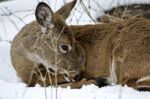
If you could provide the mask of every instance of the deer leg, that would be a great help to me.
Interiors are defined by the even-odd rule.
[[[96,84],[96,81],[94,80],[89,80],[83,79],[77,82],[74,82],[60,85],[61,87],[65,87],[69,86],[74,89],[75,88],[81,88],[83,85]]]
[[[145,90],[150,91],[150,76],[145,76],[147,77],[143,77],[137,80],[136,83],[136,88],[140,90]]]
[[[62,83],[61,84],[60,86],[63,87],[71,86],[69,87],[73,88],[80,88],[84,85],[94,84],[99,87],[102,87],[108,85],[107,80],[106,78],[98,77],[87,78],[86,76],[86,78],[84,77],[78,81],[69,83],[64,83],[66,82]]]

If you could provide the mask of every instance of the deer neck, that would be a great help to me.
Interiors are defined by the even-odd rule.
[[[109,24],[103,24],[91,25],[73,26],[71,27],[75,34],[76,40],[80,42],[83,47],[85,51],[86,57],[85,71],[85,75],[88,77],[108,77],[110,72],[109,73],[109,69],[112,63],[111,60],[111,52],[113,48],[112,49],[111,43],[116,35],[118,34],[118,27],[121,25],[118,23],[111,23]]]

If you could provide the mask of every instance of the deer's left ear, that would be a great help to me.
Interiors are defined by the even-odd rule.
[[[70,13],[74,7],[77,1],[78,0],[74,0],[71,2],[66,4],[59,9],[56,13],[60,14],[63,18],[63,19],[67,19]]]
[[[40,2],[37,6],[35,13],[36,18],[37,22],[45,28],[48,29],[48,28],[52,28],[53,26],[53,12],[49,6],[45,3],[44,2]]]

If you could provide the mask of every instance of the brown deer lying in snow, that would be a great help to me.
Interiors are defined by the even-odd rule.
[[[81,87],[81,85],[91,83],[97,83],[93,80],[82,80],[85,78],[98,78],[98,77],[106,79],[106,83],[110,84],[114,83],[123,85],[126,84],[135,88],[150,88],[150,20],[146,19],[138,18],[125,20],[123,21],[92,25],[74,25],[70,26],[65,23],[65,20],[69,15],[76,2],[76,0],[72,2],[67,4],[54,13],[48,5],[44,3],[39,3],[36,9],[36,17],[37,21],[32,22],[24,27],[13,40],[11,48],[11,57],[12,63],[17,72],[18,76],[25,82],[30,86],[34,86],[37,82],[43,86],[53,85],[57,83],[60,84],[66,81],[71,83],[67,83],[74,88],[77,87]]]

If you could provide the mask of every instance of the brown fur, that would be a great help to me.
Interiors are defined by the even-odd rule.
[[[105,24],[89,25],[85,25],[69,26],[66,30],[70,33],[74,33],[68,35],[69,39],[63,38],[67,36],[61,35],[59,41],[61,40],[66,42],[70,42],[75,50],[74,49],[72,53],[78,54],[76,55],[69,53],[66,55],[62,55],[64,63],[62,61],[58,66],[58,68],[66,68],[64,64],[66,61],[72,64],[72,69],[76,72],[80,72],[83,70],[82,78],[94,78],[99,77],[106,78],[109,84],[113,83],[120,84],[126,84],[135,88],[139,88],[141,84],[149,88],[150,79],[141,79],[150,76],[150,20],[141,18],[135,18],[133,19],[128,19],[123,21],[106,23]],[[47,61],[52,61],[54,57],[52,52],[45,46],[41,46],[44,41],[48,39],[49,33],[44,36],[41,30],[41,26],[36,22],[32,22],[24,27],[18,35],[14,38],[11,48],[11,55],[12,63],[16,70],[18,74],[27,84],[31,75],[31,71],[35,69],[35,63],[27,58],[27,52],[31,52],[36,51],[40,54],[43,49],[45,54]],[[80,87],[84,84],[95,83],[95,81],[89,80],[82,80],[67,84],[72,86],[73,88]],[[55,14],[55,20],[59,26],[54,25],[56,29],[61,30],[59,27],[67,24],[60,24],[64,20],[59,20],[60,16],[59,14]],[[63,82],[64,81],[62,73],[60,74],[57,83]],[[36,83],[40,83],[36,77],[35,77],[33,85]],[[42,38],[43,42],[37,42],[37,40]],[[74,79],[75,76],[70,76],[70,79]],[[52,78],[52,82],[56,82],[54,78]],[[44,84],[48,85],[50,84],[48,81]],[[110,79],[111,74],[114,74],[112,78]],[[82,68],[84,62],[84,70],[80,68]],[[45,76],[45,69],[43,74]],[[82,59],[82,65],[80,64]],[[42,67],[46,67],[43,64]],[[68,58],[66,57],[68,54]],[[39,66],[42,64],[38,64]],[[76,73],[73,75],[77,75]]]
[[[38,24],[36,21],[32,22],[24,27],[17,35],[14,39],[11,46],[11,57],[12,63],[17,72],[18,76],[26,83],[30,85],[28,86],[33,86],[37,83],[44,85],[46,83],[41,83],[43,82],[43,76],[47,83],[46,84],[46,86],[51,84],[60,83],[65,81],[67,81],[62,78],[62,74],[68,76],[68,79],[73,77],[77,75],[77,74],[81,72],[74,72],[74,70],[82,71],[82,70],[84,63],[84,57],[82,49],[78,43],[74,40],[72,31],[71,30],[66,24],[63,18],[67,18],[68,13],[62,13],[60,16],[60,11],[59,10],[55,13],[53,14],[50,9],[45,3],[41,3],[39,6],[39,10],[38,8],[37,11],[36,16],[37,14]],[[40,19],[40,18],[47,17],[49,18],[49,16],[45,16],[39,17],[40,13],[42,15],[46,13],[45,10],[49,12],[52,19],[49,20],[51,20],[54,27],[53,28],[49,27],[45,27],[45,20]],[[69,53],[68,55],[63,53],[58,49],[56,48],[59,48],[60,44],[62,44],[64,43],[72,47],[71,51],[67,52]],[[62,7],[62,9],[64,9],[68,12],[70,12],[68,8],[66,9],[66,6]],[[74,6],[75,2],[67,3],[70,5]],[[42,30],[43,27],[47,29],[43,34]],[[45,9],[41,9],[44,7],[41,5],[46,5]],[[48,76],[52,76],[52,81],[51,81],[50,77]],[[58,80],[53,79],[53,78],[57,78]],[[76,47],[76,51],[74,51],[75,49],[75,45]],[[48,31],[48,28],[52,28],[50,29]],[[58,36],[60,38],[57,40]],[[71,6],[70,11],[72,8]],[[51,23],[47,23],[50,24],[51,26]],[[42,70],[45,69],[47,70]],[[52,73],[53,75],[50,74]]]
[[[122,84],[127,84],[130,86],[135,85],[135,82],[139,79],[145,76],[149,76],[150,74],[150,62],[149,64],[150,56],[150,27],[150,20],[146,19],[129,19],[131,20],[126,20],[122,22],[114,23],[109,23],[98,25],[90,25],[82,26],[72,27],[72,29],[77,35],[76,39],[83,45],[86,52],[85,52],[87,57],[85,70],[86,72],[85,76],[96,77],[107,77],[110,75],[109,68],[112,68],[111,67],[113,60],[116,68],[115,72],[117,76],[117,82],[115,83]],[[75,29],[79,27],[81,28],[77,29]],[[132,84],[131,80],[133,80]]]

